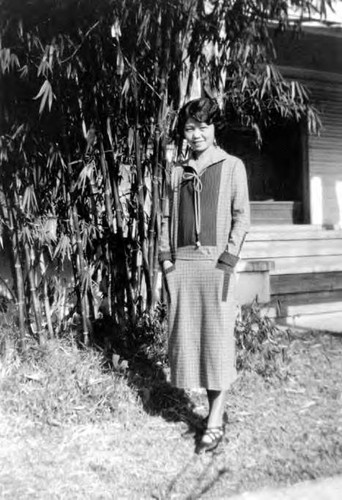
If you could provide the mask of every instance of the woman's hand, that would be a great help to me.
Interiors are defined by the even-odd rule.
[[[163,260],[162,268],[163,266],[163,271],[166,272],[169,268],[173,267],[174,264],[173,263],[171,260],[165,260],[164,262]]]

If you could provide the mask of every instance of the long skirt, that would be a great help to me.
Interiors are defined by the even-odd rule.
[[[216,261],[210,260],[183,260],[177,259],[175,266],[165,276],[169,310],[168,314],[169,330],[169,339],[168,350],[172,385],[181,388],[204,388],[212,390],[226,390],[236,378],[235,357],[235,342],[234,331],[237,307],[234,295],[235,281],[235,274],[228,274],[223,270],[216,267]]]

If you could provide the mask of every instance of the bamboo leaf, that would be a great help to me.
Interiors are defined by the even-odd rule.
[[[134,142],[134,130],[131,126],[128,131],[128,139],[127,141],[129,153],[130,155],[132,152],[132,150]]]
[[[72,251],[71,245],[71,241],[68,235],[66,234],[62,234],[56,247],[54,252],[53,257],[61,257],[63,262],[67,256],[68,259],[72,258],[71,257],[71,249]]]
[[[15,67],[19,68],[20,66],[19,59],[16,54],[11,53],[11,56],[10,63],[13,69]]]
[[[51,110],[53,99],[54,97],[51,84],[50,84],[49,80],[46,79],[42,85],[38,93],[33,99],[36,100],[40,98],[41,99],[39,111],[39,114],[42,114],[46,104],[46,102],[48,102],[49,110]]]
[[[122,95],[126,97],[128,92],[130,88],[130,80],[128,76],[125,81],[121,92],[122,94]]]
[[[294,100],[295,98],[296,92],[295,83],[293,80],[290,85],[291,85],[291,99]]]
[[[120,48],[118,48],[117,56],[116,61],[116,73],[118,76],[122,76],[124,73],[125,66],[124,61],[124,59]]]
[[[27,186],[24,192],[22,203],[22,210],[25,212],[31,213],[37,210],[38,209],[38,205],[36,197],[33,186]]]
[[[48,80],[45,80],[40,89],[38,93],[33,99],[36,99],[34,100],[41,98],[46,91],[47,88],[49,84]]]
[[[21,78],[25,78],[28,74],[28,65],[24,65],[19,69],[20,75]]]
[[[114,21],[113,25],[111,27],[111,34],[112,38],[114,38],[119,41],[121,34],[120,22],[119,18],[116,18]]]
[[[262,87],[260,93],[260,98],[263,99],[265,95],[266,91],[270,91],[269,86],[270,81],[267,75],[264,79]]]
[[[47,76],[47,70],[49,69],[49,65],[46,59],[44,58],[43,58],[38,67],[37,74],[37,76],[41,76],[42,75]]]

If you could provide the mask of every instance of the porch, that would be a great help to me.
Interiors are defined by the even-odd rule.
[[[294,324],[298,323],[302,317],[309,315],[342,313],[342,229],[326,229],[320,226],[284,224],[272,225],[254,225],[246,240],[238,267],[238,296],[241,304],[250,303],[255,297],[262,304],[265,312],[271,317],[285,320],[289,323]]]

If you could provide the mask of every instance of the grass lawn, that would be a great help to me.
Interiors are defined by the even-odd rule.
[[[228,423],[225,440],[215,453],[201,456],[194,455],[194,429],[206,412],[206,402],[202,392],[184,393],[173,390],[156,376],[155,372],[120,375],[101,369],[99,355],[93,352],[79,352],[72,346],[50,342],[46,348],[34,349],[25,361],[21,360],[9,349],[2,355],[0,366],[0,499],[165,499],[228,498],[237,493],[272,485],[284,485],[307,479],[332,476],[342,471],[342,336],[307,332],[293,334],[288,347],[288,376],[285,381],[274,380],[267,382],[254,373],[246,373],[238,379],[230,392],[227,404]]]

